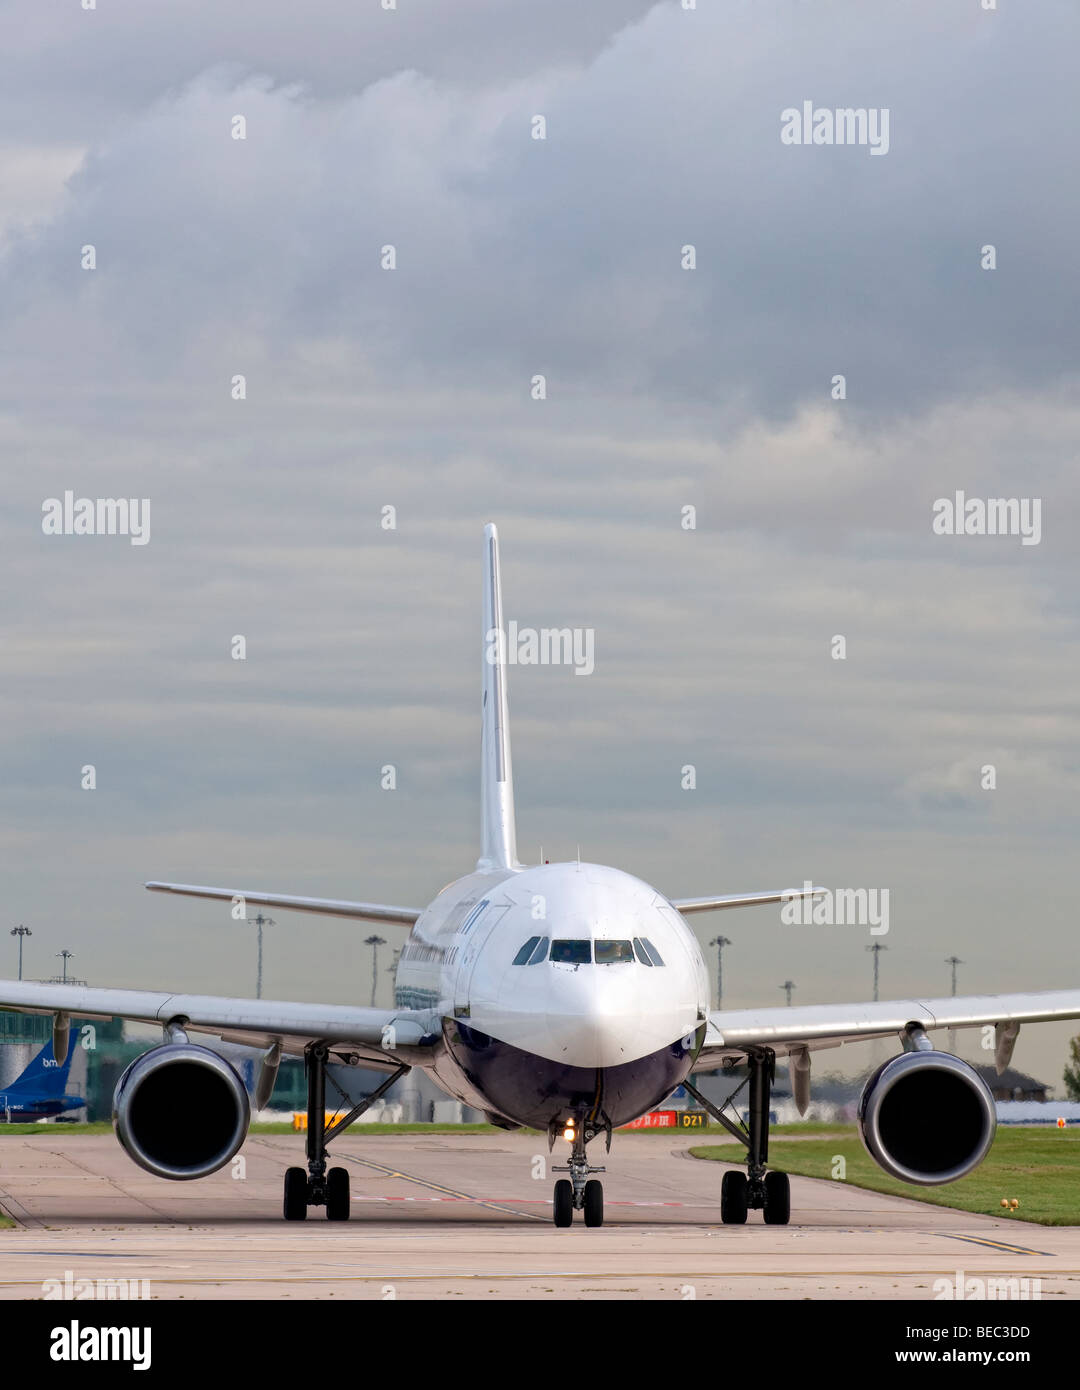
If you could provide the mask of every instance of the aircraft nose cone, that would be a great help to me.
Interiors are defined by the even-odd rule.
[[[584,1067],[611,1067],[631,1060],[634,1055],[631,1036],[634,1014],[633,1001],[618,980],[598,976],[595,965],[562,971],[553,968],[547,1015],[548,1027],[554,1053],[570,1065]]]

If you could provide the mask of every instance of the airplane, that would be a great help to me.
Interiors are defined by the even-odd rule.
[[[87,1101],[82,1096],[65,1094],[72,1058],[71,1052],[58,1064],[54,1056],[52,1039],[49,1039],[19,1076],[4,1089],[0,1089],[0,1119],[8,1122],[31,1123],[46,1119],[65,1116],[68,1111],[85,1107]]]
[[[568,1228],[578,1212],[590,1228],[604,1224],[603,1188],[586,1147],[600,1137],[609,1152],[613,1131],[652,1110],[680,1084],[745,1147],[746,1169],[724,1172],[719,1197],[721,1223],[739,1225],[759,1209],[767,1225],[790,1221],[789,1177],[768,1167],[769,1104],[777,1057],[787,1061],[796,1105],[804,1114],[810,1099],[811,1058],[817,1050],[892,1036],[902,1048],[867,1081],[857,1118],[864,1144],[882,1169],[909,1183],[928,1186],[954,1181],[984,1159],[997,1128],[994,1099],[968,1063],[935,1047],[928,1034],[945,1029],[992,1026],[999,1072],[1009,1064],[1021,1024],[1080,1017],[1080,989],[710,1012],[706,962],[687,917],[704,912],[776,904],[826,891],[813,888],[675,898],[620,869],[587,862],[520,864],[517,854],[498,534],[489,523],[483,537],[480,852],[475,869],[443,888],[425,909],[151,880],[150,891],[257,906],[410,927],[396,972],[394,1007],[384,1008],[0,981],[0,1004],[54,1016],[54,1055],[66,1055],[69,1017],[120,1017],[161,1025],[163,1042],[129,1064],[114,1094],[114,1129],[123,1148],[146,1171],[172,1181],[198,1179],[223,1167],[244,1143],[250,1119],[249,1095],[231,1063],[189,1037],[200,1032],[261,1049],[253,1103],[267,1104],[283,1053],[304,1055],[307,1080],[306,1167],[291,1166],[284,1175],[283,1216],[297,1222],[321,1206],[331,1222],[349,1219],[349,1172],[328,1164],[329,1149],[349,1125],[414,1065],[502,1129],[534,1128],[570,1146],[552,1197],[554,1225]],[[325,1124],[327,1066],[330,1061],[384,1070],[387,1078],[341,1118]],[[738,1064],[747,1069],[747,1119],[737,1122],[697,1091],[690,1073]]]

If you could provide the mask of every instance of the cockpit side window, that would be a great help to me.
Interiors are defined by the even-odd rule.
[[[547,956],[550,939],[545,936],[540,938],[527,963],[531,965],[542,962]]]
[[[630,941],[596,940],[594,944],[595,954],[595,963],[600,964],[609,964],[623,962],[633,962],[634,952]]]
[[[654,965],[660,967],[664,966],[664,962],[658,951],[648,938],[642,938],[642,943],[651,959]]]
[[[528,961],[534,950],[540,940],[540,936],[532,936],[522,946],[517,953],[512,963],[516,966],[525,965]]]
[[[653,963],[648,954],[640,938],[634,938],[633,943],[633,948],[639,962],[647,967],[651,968]]]
[[[474,906],[459,928],[458,933],[462,936],[467,935],[489,904],[490,899],[484,899]]]
[[[591,948],[592,944],[590,940],[563,940],[557,939],[552,941],[550,959],[553,962],[572,964],[590,963],[592,956]]]

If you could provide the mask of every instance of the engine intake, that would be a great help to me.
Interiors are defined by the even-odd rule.
[[[207,1176],[224,1166],[242,1146],[250,1121],[250,1105],[246,1088],[234,1068],[223,1058],[207,1048],[187,1043],[162,1045],[135,1059],[122,1074],[114,1093],[113,1121],[118,1140],[131,1158],[144,1169],[160,1177],[183,1181]]]
[[[945,1184],[968,1174],[985,1158],[996,1133],[996,1108],[988,1087],[970,1065],[951,1054],[929,1050],[901,1054],[882,1065],[867,1082],[858,1105],[859,1133],[868,1152],[885,1171],[904,1182],[926,1186]]]

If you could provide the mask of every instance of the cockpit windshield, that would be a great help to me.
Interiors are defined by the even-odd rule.
[[[664,963],[657,950],[647,938],[635,938],[631,941],[574,939],[557,939],[552,941],[547,937],[532,936],[524,942],[513,959],[514,966],[533,965],[548,959],[554,963],[579,965],[593,963],[607,965],[618,963],[633,963],[635,959],[645,966],[662,966]]]
[[[584,940],[554,939],[551,945],[550,960],[555,963],[580,964],[591,962],[591,940]]]
[[[633,962],[634,958],[633,948],[630,941],[595,940],[594,944],[595,952],[595,963],[600,964],[609,964],[623,962]]]

